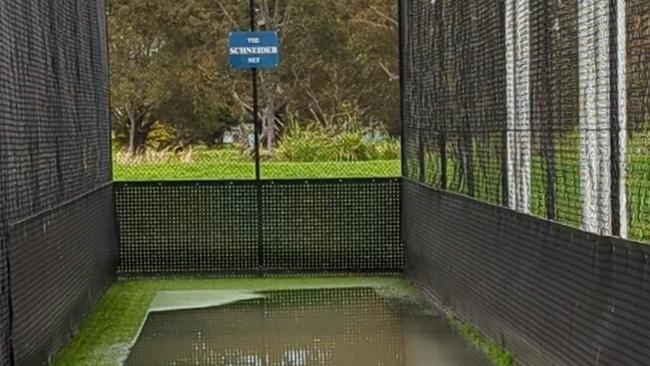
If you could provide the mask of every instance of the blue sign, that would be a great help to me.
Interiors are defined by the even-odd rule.
[[[230,33],[229,42],[229,57],[231,68],[242,70],[255,69],[274,69],[279,66],[280,58],[280,45],[278,33],[265,31],[266,32],[234,32]]]

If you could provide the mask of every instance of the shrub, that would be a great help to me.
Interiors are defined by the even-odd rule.
[[[151,130],[148,135],[147,140],[147,148],[149,148],[159,152],[178,143],[179,139],[180,139],[178,131],[170,125],[159,121],[154,123]]]
[[[345,128],[338,130],[328,130],[315,122],[306,122],[300,123],[293,119],[288,125],[287,132],[284,137],[280,140],[276,156],[278,160],[298,162],[343,161],[394,160],[400,159],[400,145],[399,140],[390,137],[380,138],[384,134],[378,131],[366,130],[358,127],[358,123],[347,123]]]
[[[114,156],[114,161],[119,165],[142,165],[163,164],[167,164],[175,160],[175,154],[168,149],[164,149],[160,151],[146,150],[143,154],[133,155],[129,154],[127,150],[123,149],[124,150],[115,151]]]
[[[199,163],[228,162],[252,162],[252,157],[237,145],[219,149],[210,149],[204,145],[191,145],[184,148],[177,147],[176,149],[168,148],[157,151],[149,149],[140,155],[132,156],[124,149],[114,151],[114,159],[117,164],[124,165],[159,165],[179,163],[188,163],[186,164]]]
[[[263,161],[308,162],[325,162],[332,161],[349,162],[379,160],[398,160],[400,156],[400,143],[398,139],[388,137],[379,130],[365,130],[351,123],[343,130],[329,130],[317,123],[310,121],[301,123],[294,119],[290,119],[285,134],[279,141],[278,147],[274,152],[263,149],[260,154]],[[252,150],[240,144],[236,144],[214,148],[201,144],[183,145],[170,145],[172,139],[166,140],[162,137],[172,136],[163,133],[165,129],[159,129],[161,139],[156,141],[156,145],[151,145],[142,156],[130,157],[125,150],[120,151],[115,144],[114,149],[116,162],[127,165],[177,163],[214,162],[252,162]],[[154,146],[164,146],[158,149]]]
[[[357,129],[358,130],[346,131],[337,135],[332,139],[332,143],[335,155],[337,161],[362,161],[369,160],[370,154],[370,145],[364,138],[362,131]]]
[[[302,124],[292,119],[289,124],[286,135],[281,138],[276,154],[277,159],[286,161],[299,162],[314,162],[336,160],[336,154],[329,140],[327,132],[319,125],[315,123],[310,123]]]
[[[393,138],[389,138],[389,139],[372,144],[371,148],[369,151],[369,160],[396,160],[400,159],[401,153],[401,149],[400,140]]]
[[[252,161],[252,157],[249,153],[239,146],[237,145],[216,149],[209,149],[201,144],[203,150],[194,150],[197,156],[197,159],[203,161],[211,161],[234,162],[248,162]]]

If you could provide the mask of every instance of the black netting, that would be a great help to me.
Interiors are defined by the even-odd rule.
[[[580,155],[579,114],[578,34],[577,30],[578,14],[578,2],[531,2],[530,17],[530,53],[531,129],[532,133],[531,172],[531,210],[533,214],[566,223],[577,227],[581,225],[579,153]]]
[[[79,246],[86,235],[94,236],[76,221],[69,219],[72,201],[91,192],[99,196],[98,189],[110,182],[110,130],[108,116],[108,75],[105,33],[104,1],[20,1],[0,0],[0,154],[0,365],[10,364],[9,335],[9,296],[19,303],[21,294],[32,289],[31,284],[20,277],[20,273],[42,271],[43,280],[39,285],[49,289],[70,290],[89,301],[96,298],[107,282],[87,291],[86,284],[62,281],[56,275],[60,265],[76,268],[73,262],[54,260],[59,254],[51,245],[48,235],[67,234]],[[60,322],[51,328],[34,328],[29,308],[19,309],[21,316],[13,320],[13,340],[17,346],[14,355],[19,365],[35,351],[40,357],[31,359],[36,363],[43,363],[71,332],[83,313],[71,315],[68,308],[52,307],[47,300],[50,294],[40,291],[31,291],[29,304],[38,304],[52,310],[44,315]],[[21,261],[11,264],[9,274],[7,258],[29,252],[34,258],[49,252],[51,261],[42,257],[39,263]],[[31,228],[18,237],[9,237],[9,226],[31,217],[34,221],[24,223]],[[110,219],[110,191],[108,205],[98,206],[94,224]],[[57,224],[51,233],[46,231],[41,215],[55,215],[47,218]],[[112,245],[114,237],[98,237],[96,244]],[[33,337],[40,338],[31,348],[23,346]],[[60,296],[68,300],[77,295],[68,293]],[[89,303],[78,311],[89,311]],[[9,276],[13,287],[9,292]],[[86,275],[79,272],[72,277]]]
[[[115,187],[121,253],[120,274],[127,275],[189,273],[241,273],[261,271],[400,271],[403,266],[399,227],[399,180],[376,180],[263,181],[259,184],[253,181],[189,183],[117,183]],[[261,201],[261,211],[258,211],[258,187]]]
[[[0,61],[0,84],[3,91],[0,107],[2,119],[0,152],[2,167],[3,196],[10,221],[56,206],[60,202],[72,199],[111,180],[109,145],[110,130],[108,120],[106,46],[104,40],[104,1],[78,1],[62,2],[24,2],[4,1],[0,3],[3,18],[2,57]]]
[[[0,364],[5,365],[10,365],[12,355],[12,351],[10,339],[11,329],[11,307],[10,298],[9,277],[7,241],[5,235],[5,229],[0,220]]]
[[[13,312],[13,341],[16,365],[43,365],[65,346],[85,316],[92,310],[114,278],[118,252],[114,218],[112,186],[107,186],[55,209],[11,225],[9,236],[10,241],[11,285]]]
[[[408,177],[425,182],[432,186],[470,195],[498,204],[504,201],[503,180],[505,141],[505,63],[503,17],[503,6],[502,2],[480,1],[464,4],[441,1],[434,2],[414,1],[406,4],[405,15],[406,30],[403,44],[405,76],[404,85],[405,110],[404,131],[405,171]],[[439,21],[444,11],[445,22]]]
[[[648,360],[648,246],[616,238],[650,241],[650,188],[648,138],[650,60],[650,1],[610,0],[560,1],[496,0],[464,2],[415,0],[403,2],[404,112],[404,170],[402,220],[408,273],[442,302],[513,351],[517,365],[570,364],[639,365]]]
[[[255,182],[242,181],[234,183],[227,182],[174,184],[150,183],[115,183],[115,192],[117,218],[120,235],[120,262],[119,273],[123,275],[141,274],[204,273],[252,272],[257,270],[258,259],[257,222],[257,198]]]
[[[263,253],[263,268],[272,271],[400,271],[403,267],[403,253],[400,239],[399,214],[400,199],[399,180],[335,180],[331,181],[265,182],[262,187]]]
[[[642,0],[627,0],[626,5],[626,50],[627,60],[626,64],[627,74],[627,110],[627,175],[628,206],[629,218],[629,237],[639,240],[650,241],[650,107],[650,65],[648,61],[650,57],[650,29],[648,25],[650,21],[650,1]]]
[[[598,0],[583,2],[486,0],[463,4],[457,2],[420,0],[404,3],[403,40],[404,173],[406,177],[432,187],[462,194],[596,233],[642,239],[647,237],[647,181],[644,168],[647,112],[646,29],[648,5],[642,1],[630,2]]]
[[[650,247],[586,233],[509,210],[438,191],[405,180],[403,190],[403,226],[408,275],[429,291],[434,297],[476,325],[490,338],[498,340],[513,354],[517,365],[590,365],[597,362],[604,365],[644,365],[650,356],[650,304],[649,263]]]

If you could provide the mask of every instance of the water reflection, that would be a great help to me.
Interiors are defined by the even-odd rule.
[[[407,365],[474,366],[490,365],[482,355],[469,346],[438,316],[427,314],[416,306],[378,296],[373,289],[343,289],[280,291],[266,293],[264,298],[244,301],[213,308],[150,313],[125,366],[198,366],[300,366],[323,365],[360,366],[370,365],[403,366]]]

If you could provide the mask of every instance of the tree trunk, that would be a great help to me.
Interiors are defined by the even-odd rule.
[[[272,97],[267,97],[271,93],[265,88],[263,89],[264,99],[264,105],[261,110],[260,116],[262,129],[261,143],[265,143],[268,150],[272,155],[276,144],[277,129],[276,122],[276,113],[277,109],[276,104]]]
[[[129,142],[128,153],[131,157],[144,153],[146,144],[147,137],[150,129],[144,126],[145,113],[140,113],[129,109],[128,116],[130,125],[129,130]]]
[[[276,134],[275,117],[274,108],[269,106],[265,110],[263,117],[264,121],[264,126],[265,124],[267,130],[267,134],[266,138],[267,148],[272,155],[275,146]]]

